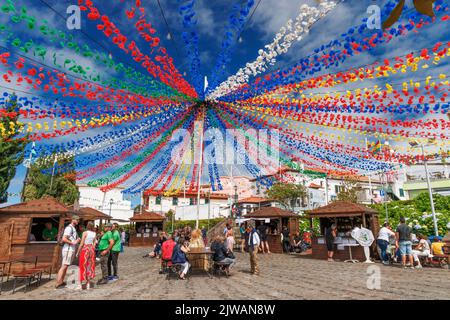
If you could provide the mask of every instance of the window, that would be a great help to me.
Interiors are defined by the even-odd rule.
[[[53,241],[57,241],[58,236],[59,218],[33,218],[32,220],[31,229],[28,240],[31,241],[48,242]]]
[[[404,197],[405,196],[404,191],[404,189],[403,188],[399,188],[399,191],[400,197]]]
[[[195,203],[194,199],[195,200],[196,199],[192,198],[189,198],[189,205],[194,205]]]
[[[335,185],[335,193],[338,194],[342,189],[342,187],[338,185]]]
[[[172,205],[177,206],[178,204],[178,197],[173,197],[172,200]]]
[[[209,198],[205,198],[205,204],[207,204],[211,201],[210,200]]]
[[[160,205],[161,203],[161,196],[157,196],[156,199],[156,205]]]

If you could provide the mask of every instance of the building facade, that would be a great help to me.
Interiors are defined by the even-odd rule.
[[[117,187],[107,192],[103,192],[98,188],[85,185],[78,185],[80,194],[79,199],[79,207],[88,207],[93,208],[111,216],[112,219],[127,220],[133,216],[133,212],[131,203],[132,202],[124,199],[122,191],[124,188]]]
[[[149,193],[144,193],[144,206],[145,210],[162,213],[163,214],[172,211],[175,213],[175,220],[193,220],[197,219],[197,210],[199,209],[199,219],[227,217],[230,215],[230,196],[222,193],[213,193],[202,190],[200,193],[200,202],[198,202],[198,193],[194,191],[179,191],[174,194],[168,195],[163,191],[153,191]]]
[[[425,169],[423,164],[418,164],[407,167],[402,170],[403,176],[402,178],[403,182],[403,188],[407,198],[409,199],[413,199],[422,192],[428,192],[428,187],[426,179]],[[432,192],[446,196],[450,196],[450,169],[448,163],[436,162],[430,162],[428,165],[428,171]]]

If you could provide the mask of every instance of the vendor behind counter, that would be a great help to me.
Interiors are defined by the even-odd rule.
[[[312,229],[313,219],[319,219],[320,225],[320,235],[315,235],[312,239],[312,257],[319,259],[327,259],[327,251],[325,235],[327,230],[334,223],[337,228],[336,237],[334,241],[334,259],[339,260],[345,260],[349,259],[349,249],[347,245],[357,244],[356,240],[351,237],[351,231],[356,227],[362,226],[371,230],[374,235],[378,234],[379,227],[378,214],[375,210],[362,205],[344,201],[335,201],[328,205],[308,212]],[[353,258],[361,261],[365,260],[363,249],[360,245],[351,248]],[[371,256],[374,256],[376,250],[372,250]]]

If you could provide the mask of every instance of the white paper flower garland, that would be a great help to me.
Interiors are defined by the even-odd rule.
[[[280,30],[276,35],[272,43],[265,46],[265,49],[260,49],[258,52],[259,55],[255,61],[247,63],[245,67],[239,69],[235,75],[231,76],[217,87],[211,94],[207,96],[207,100],[216,100],[220,97],[227,94],[248,82],[250,76],[255,76],[266,71],[269,65],[275,64],[277,56],[288,52],[294,41],[301,41],[304,35],[308,33],[312,25],[318,20],[323,17],[336,6],[336,2],[332,1],[322,1],[318,7],[313,7],[303,4],[300,8],[300,12],[293,23],[292,18]]]

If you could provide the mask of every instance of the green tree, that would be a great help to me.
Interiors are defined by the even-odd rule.
[[[57,199],[61,202],[67,205],[72,205],[79,197],[79,191],[76,185],[76,177],[74,163],[73,158],[58,160],[59,167],[66,169],[61,172],[56,167],[54,176],[52,181],[52,176],[53,160],[46,161],[39,159],[32,165],[29,171],[24,192],[24,200],[27,201],[41,198],[48,195]]]
[[[358,194],[361,190],[361,188],[356,180],[354,180],[351,178],[346,177],[343,182],[341,186],[341,188],[337,196],[337,199],[343,201],[348,201],[353,203],[357,203],[358,201]]]
[[[299,185],[291,183],[276,183],[265,193],[268,197],[277,201],[284,206],[285,209],[292,208],[291,204],[293,200],[306,197],[307,193],[306,189],[303,185]]]
[[[7,190],[16,173],[16,167],[22,163],[24,158],[24,150],[28,142],[28,137],[19,137],[21,129],[23,128],[23,123],[18,122],[19,116],[18,109],[17,96],[13,95],[10,100],[6,103],[5,108],[7,112],[13,115],[13,117],[0,117],[0,131],[1,135],[0,144],[0,203],[7,202]]]

